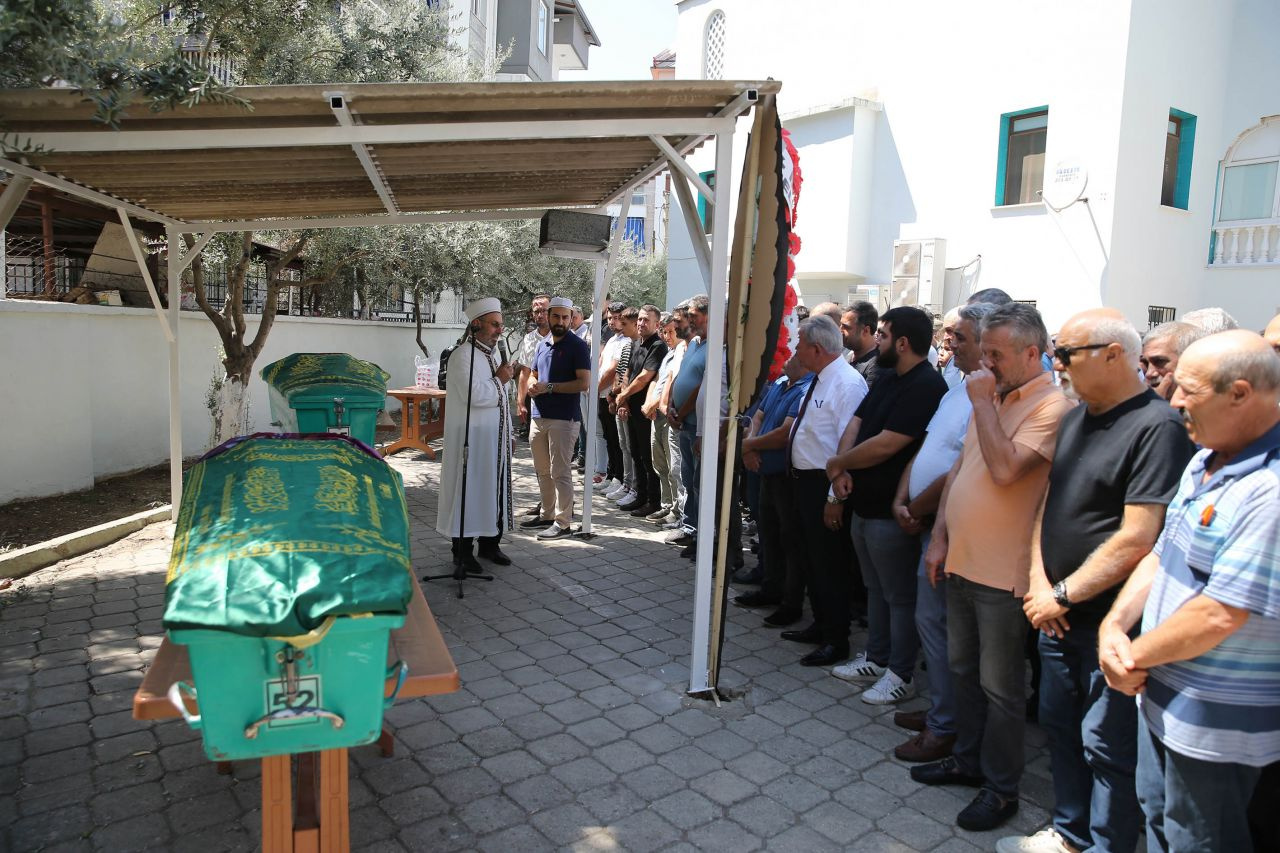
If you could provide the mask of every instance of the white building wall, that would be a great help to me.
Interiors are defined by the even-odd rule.
[[[1229,301],[1238,312],[1238,294],[1202,293],[1208,258],[1218,164],[1230,142],[1241,130],[1257,121],[1257,114],[1233,131],[1225,130],[1224,106],[1242,87],[1229,86],[1228,71],[1233,44],[1232,19],[1237,7],[1234,0],[1209,5],[1193,0],[1167,0],[1158,4],[1141,0],[1134,4],[1125,82],[1124,113],[1118,147],[1118,174],[1116,186],[1116,227],[1112,243],[1111,274],[1102,300],[1145,324],[1147,305],[1175,306],[1180,314],[1197,307]],[[1167,123],[1171,107],[1197,116],[1188,210],[1160,205]],[[1240,274],[1213,272],[1227,290],[1241,282]],[[1273,108],[1280,108],[1280,98],[1272,91]],[[1251,283],[1258,279],[1246,269],[1244,279]]]
[[[0,398],[12,402],[0,425],[0,502],[89,488],[97,478],[163,463],[168,457],[168,379],[167,346],[152,310],[6,300],[0,303],[0,332],[6,369],[0,372]],[[294,352],[345,352],[378,364],[391,374],[390,387],[405,387],[414,383],[415,330],[412,324],[378,324],[354,321],[279,316],[254,371]],[[183,311],[181,322],[183,452],[189,457],[208,449],[211,421],[205,398],[215,371],[220,375],[217,332],[203,315]],[[250,390],[251,426],[254,431],[271,429],[266,384],[255,374]],[[461,325],[424,327],[424,340],[433,354],[452,344],[461,332]],[[249,334],[256,329],[256,318],[249,317]]]
[[[1280,4],[1272,0],[1234,0],[1235,13],[1229,43],[1222,58],[1226,71],[1217,146],[1206,153],[1211,167],[1226,154],[1227,149],[1241,133],[1257,125],[1261,118],[1280,114],[1280,35]],[[1245,268],[1205,268],[1202,262],[1198,306],[1222,305],[1232,312],[1243,326],[1260,330],[1270,318],[1280,313],[1280,266]],[[1212,211],[1199,223],[1205,231],[1200,242],[1207,257],[1208,233],[1212,215]],[[1217,173],[1215,168],[1211,179],[1216,190]],[[1199,165],[1199,140],[1197,140],[1197,169]]]

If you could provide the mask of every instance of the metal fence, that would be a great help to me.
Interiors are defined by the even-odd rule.
[[[36,237],[26,237],[7,234],[5,240],[3,285],[7,294],[46,294],[48,284],[46,270],[52,268],[53,295],[62,296],[79,284],[84,271],[85,261],[81,258],[68,256],[63,249],[55,248],[46,256],[43,239]]]

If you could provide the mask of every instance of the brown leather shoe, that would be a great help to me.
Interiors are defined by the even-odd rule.
[[[893,719],[894,725],[903,728],[914,731],[921,732],[925,730],[927,712],[923,710],[916,711],[900,711],[895,713]]]
[[[955,741],[955,736],[938,736],[926,729],[911,739],[895,748],[895,756],[901,760],[914,763],[919,763],[935,761],[951,755]]]

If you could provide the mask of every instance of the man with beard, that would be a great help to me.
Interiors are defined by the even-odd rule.
[[[915,695],[912,679],[918,648],[918,638],[914,622],[916,594],[915,570],[920,558],[920,535],[906,532],[892,518],[892,505],[899,479],[922,440],[929,422],[947,390],[945,381],[927,360],[932,334],[932,317],[918,307],[902,306],[884,313],[875,337],[878,343],[877,379],[845,429],[837,453],[825,465],[835,499],[852,503],[850,533],[867,591],[868,640],[866,650],[831,671],[834,676],[856,684],[867,685],[860,698],[867,704],[893,704]],[[826,520],[838,529],[844,512],[838,502],[827,506]]]
[[[550,298],[549,294],[537,294],[531,301],[530,315],[535,327],[526,334],[522,340],[515,359],[517,387],[517,413],[522,438],[528,435],[529,415],[527,403],[527,380],[538,345],[546,338],[549,330],[547,320],[547,308]]]
[[[653,465],[651,446],[651,423],[643,411],[643,404],[649,383],[656,377],[668,349],[657,331],[661,311],[655,306],[647,303],[637,312],[636,333],[627,381],[616,399],[619,416],[627,418],[629,438],[633,463],[636,496],[629,501],[618,503],[618,508],[638,518],[657,512],[661,489],[658,475]],[[624,332],[630,329],[624,326]]]
[[[913,780],[930,785],[961,785],[980,788],[978,795],[955,818],[961,828],[979,832],[1000,826],[1018,811],[1018,788],[1024,767],[1026,657],[1024,653],[1027,624],[1021,602],[1028,589],[1032,529],[1046,485],[1060,419],[1072,407],[1043,366],[1049,338],[1039,313],[1031,306],[1011,302],[986,315],[982,332],[983,368],[971,373],[964,384],[974,408],[961,454],[948,477],[925,559],[932,578],[947,574],[948,653],[957,702],[957,737],[952,756],[911,769]]]
[[[579,393],[590,385],[590,352],[586,342],[569,332],[570,300],[558,297],[549,304],[549,337],[537,349],[531,370],[531,385],[527,391],[532,400],[533,421],[530,432],[530,443],[540,490],[542,512],[552,518],[536,517],[520,524],[523,529],[544,528],[538,535],[538,539],[556,539],[570,534],[573,504],[572,458],[581,418]]]
[[[870,303],[865,301],[857,301],[843,307],[839,323],[845,348],[850,351],[849,362],[864,378],[870,388],[874,387],[879,353],[876,336],[879,320],[877,309]]]
[[[469,338],[455,349],[450,360],[445,421],[445,446],[451,450],[443,456],[436,531],[451,538],[454,562],[474,572],[481,571],[472,550],[474,537],[479,537],[479,556],[502,566],[512,562],[499,548],[503,530],[511,530],[510,466],[512,443],[507,387],[513,376],[514,366],[503,361],[496,346],[503,329],[500,301],[496,298],[481,299],[468,306]]]
[[[900,479],[893,509],[895,522],[908,534],[920,534],[922,557],[918,566],[915,623],[929,675],[929,710],[895,713],[894,724],[920,733],[894,749],[896,758],[915,763],[934,761],[950,754],[956,738],[956,700],[949,669],[945,578],[932,579],[923,560],[947,475],[961,453],[973,406],[962,382],[958,382],[945,394],[928,426],[922,445]],[[996,308],[992,304],[976,303],[956,308],[947,333],[951,356],[949,364],[962,377],[981,368],[980,332],[982,320]]]

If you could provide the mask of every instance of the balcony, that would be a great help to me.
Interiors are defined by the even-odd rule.
[[[1214,267],[1239,266],[1280,266],[1280,218],[1217,223],[1212,232],[1212,252],[1210,265]]]

